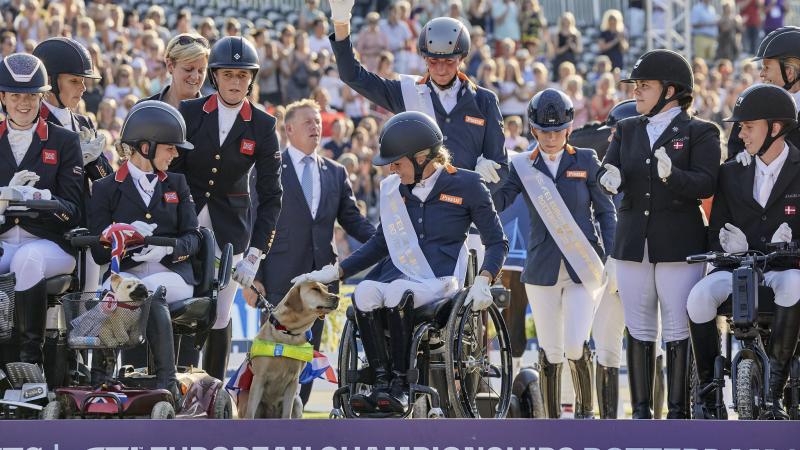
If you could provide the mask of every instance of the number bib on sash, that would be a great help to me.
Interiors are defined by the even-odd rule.
[[[576,222],[563,200],[552,179],[534,167],[530,158],[532,152],[528,151],[515,156],[510,160],[518,174],[528,196],[563,255],[580,279],[584,286],[597,305],[604,289],[602,261]]]

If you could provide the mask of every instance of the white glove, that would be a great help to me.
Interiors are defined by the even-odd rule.
[[[23,171],[16,172],[10,181],[8,186],[33,186],[40,179],[39,175],[33,172],[26,170],[21,170]]]
[[[80,143],[83,156],[83,162],[84,166],[96,160],[106,147],[106,139],[104,134],[100,134],[95,137],[92,131],[85,127],[82,127],[80,134]]]
[[[610,293],[616,293],[618,290],[617,277],[616,260],[608,256],[605,263],[603,273],[603,281],[607,283],[606,286],[607,286],[606,290]]]
[[[258,249],[254,247],[251,247],[243,259],[236,264],[232,277],[238,283],[247,290],[253,283],[259,267],[262,252]]]
[[[600,183],[605,189],[613,194],[618,194],[618,189],[621,184],[621,174],[618,168],[610,164],[605,164],[604,167],[606,171],[601,177],[599,181]]]
[[[735,158],[735,160],[744,166],[748,166],[752,161],[753,158],[751,154],[745,150],[743,150],[737,154]]]
[[[791,242],[792,238],[792,230],[788,224],[784,221],[779,227],[773,235],[770,243],[775,243],[782,242],[787,243]]]
[[[490,279],[485,276],[477,276],[466,297],[465,304],[472,304],[471,311],[481,311],[491,306],[493,302],[493,299],[490,286]]]
[[[168,255],[173,254],[173,247],[147,245],[140,252],[132,256],[131,259],[138,262],[158,262]]]
[[[326,265],[321,269],[297,276],[291,280],[291,283],[296,284],[312,281],[324,284],[332,283],[340,278],[339,274],[340,270],[338,262],[338,263]]]
[[[729,223],[726,223],[722,229],[720,229],[719,236],[720,243],[724,251],[728,253],[738,253],[747,251],[749,247],[746,236],[743,231]]]
[[[331,19],[335,22],[349,22],[351,18],[351,11],[354,5],[355,0],[329,0],[329,4],[331,9]]]
[[[157,228],[157,224],[153,223],[152,224],[141,221],[135,221],[130,224],[136,231],[144,237],[148,237],[153,235],[153,231]]]
[[[659,177],[662,179],[668,178],[671,174],[672,163],[671,160],[667,154],[665,148],[662,146],[654,152],[654,156],[658,159],[657,169]]]
[[[500,181],[500,177],[497,171],[501,166],[500,164],[492,160],[487,159],[482,156],[479,156],[476,165],[475,170],[481,177],[485,181],[489,183],[496,183]]]

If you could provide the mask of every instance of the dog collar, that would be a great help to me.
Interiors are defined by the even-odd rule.
[[[116,297],[114,293],[110,291],[106,291],[103,297],[103,301],[107,303],[109,307],[117,308],[118,307],[124,309],[131,310],[135,310],[139,309],[139,305],[130,305],[125,302],[119,302]]]

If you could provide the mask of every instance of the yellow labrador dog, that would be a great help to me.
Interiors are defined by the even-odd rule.
[[[292,418],[299,376],[306,362],[285,357],[274,357],[260,356],[251,358],[251,368],[253,376],[245,411],[239,411],[239,417],[248,418]],[[256,338],[260,340],[289,345],[302,345],[307,342],[305,334],[313,325],[316,319],[337,309],[339,300],[336,294],[329,293],[325,285],[315,282],[304,282],[294,286],[271,312],[272,317],[281,325],[279,330],[272,320],[266,321],[259,331]],[[303,411],[294,411],[294,415],[298,416]]]

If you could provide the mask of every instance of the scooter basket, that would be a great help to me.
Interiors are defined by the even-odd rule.
[[[120,302],[110,293],[85,292],[65,294],[61,299],[67,325],[69,347],[75,349],[112,349],[133,347],[144,342],[149,311],[150,297],[141,302]]]
[[[14,324],[15,308],[15,273],[0,274],[0,342],[7,342],[11,337]]]

